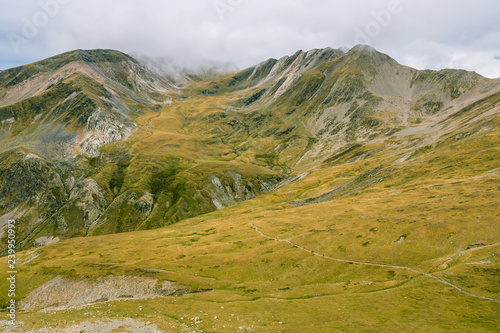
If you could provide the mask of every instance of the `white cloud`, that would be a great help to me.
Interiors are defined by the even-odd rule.
[[[370,31],[369,41],[372,46],[388,54],[404,64],[424,68],[458,67],[476,71],[489,77],[500,76],[500,61],[494,58],[500,55],[500,21],[496,16],[500,11],[500,2],[496,0],[484,0],[472,2],[465,0],[418,1],[400,0],[403,12],[390,15],[388,25],[383,16],[397,0],[361,0],[357,1],[325,0],[207,0],[174,1],[170,0],[22,0],[0,0],[0,69],[13,64],[37,60],[73,49],[112,48],[127,52],[139,52],[153,56],[169,56],[187,61],[196,61],[202,58],[233,62],[241,67],[249,66],[271,57],[279,57],[303,49],[348,46],[354,46],[357,31]],[[33,21],[33,16],[42,11],[40,3],[69,2],[60,6],[58,13],[39,29],[35,36],[19,46],[19,52],[14,51],[6,35],[10,32],[21,36],[26,20]],[[213,5],[227,4],[222,11]]]

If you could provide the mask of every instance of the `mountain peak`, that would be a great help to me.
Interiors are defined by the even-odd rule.
[[[86,62],[103,62],[116,63],[124,61],[131,61],[135,63],[135,59],[128,55],[122,52],[110,49],[104,49],[82,50],[80,49],[75,51],[78,57]]]
[[[358,44],[350,49],[349,52],[358,52],[369,53],[378,52],[376,49],[368,45],[364,44]]]

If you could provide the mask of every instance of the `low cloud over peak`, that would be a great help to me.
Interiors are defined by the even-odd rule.
[[[140,2],[131,0],[86,1],[74,0],[27,0],[20,2],[9,1],[0,14],[0,70],[37,60],[73,49],[113,48],[128,53],[141,53],[153,57],[169,56],[184,63],[196,63],[205,58],[224,63],[232,63],[241,68],[253,65],[271,57],[276,58],[293,53],[300,49],[352,47],[357,44],[367,44],[393,57],[401,63],[419,68],[437,69],[451,67],[473,70],[487,77],[500,77],[500,64],[497,60],[500,53],[500,25],[496,13],[500,12],[500,1],[490,0],[477,2],[444,0],[437,3],[433,1],[382,0],[349,2],[313,0],[309,1],[287,0],[266,1],[262,0],[194,0],[189,2],[149,0]]]

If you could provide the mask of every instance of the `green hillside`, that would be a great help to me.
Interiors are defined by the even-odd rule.
[[[500,82],[460,70],[420,71],[403,66],[367,46],[358,46],[347,52],[331,49],[313,50],[267,61],[237,73],[230,73],[184,85],[151,71],[129,56],[111,50],[77,51],[0,73],[0,215],[2,220],[16,219],[19,250],[17,293],[19,330],[38,332],[239,332],[496,332],[500,323],[500,209]],[[1,284],[0,308],[8,306],[7,285]],[[7,238],[5,232],[1,241],[4,255]],[[0,272],[0,279],[6,280],[7,272]]]

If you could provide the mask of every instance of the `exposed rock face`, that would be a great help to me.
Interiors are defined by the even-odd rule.
[[[0,237],[3,237],[4,235],[5,230],[7,229],[9,219],[10,220],[17,220],[25,214],[25,211],[17,208],[15,208],[15,209],[0,216]]]
[[[209,183],[205,186],[205,191],[208,195],[217,209],[221,209],[256,197],[261,194],[268,192],[272,187],[273,180],[261,180],[256,184],[251,181],[244,182],[241,175],[239,173],[232,171],[226,171],[225,176],[223,178],[224,184],[222,183],[220,178],[214,175],[209,175]]]
[[[157,296],[174,296],[186,294],[190,292],[188,288],[169,281],[160,281],[157,279],[143,277],[121,276],[112,276],[105,278],[100,278],[95,281],[85,279],[76,281],[58,277],[48,282],[31,293],[19,303],[19,308],[29,311],[37,310],[64,309],[92,304],[98,302],[123,299],[140,298],[147,298]]]
[[[59,238],[50,236],[51,237],[41,237],[35,240],[35,245],[38,246],[44,246],[55,243],[59,241]]]
[[[69,200],[73,201],[76,207],[80,208],[84,215],[85,221],[85,225],[89,225],[97,219],[102,213],[106,204],[105,193],[100,188],[96,181],[90,178],[88,178],[77,183],[71,192]]]
[[[157,326],[148,322],[143,322],[129,318],[121,319],[91,321],[82,322],[78,324],[71,325],[61,329],[51,327],[50,329],[44,328],[37,330],[32,330],[27,333],[57,333],[80,332],[112,332],[117,331],[137,333],[163,333],[164,331],[159,329]],[[9,324],[5,320],[5,326],[4,323],[0,322],[0,328],[3,326],[8,327]],[[21,321],[17,326],[23,327],[23,323]]]
[[[134,205],[136,210],[140,212],[146,216],[150,215],[153,209],[154,204],[154,200],[152,194],[148,192],[144,192],[146,193],[136,201]]]
[[[9,211],[21,205],[35,205],[40,207],[47,206],[54,208],[66,199],[66,195],[65,188],[55,166],[39,156],[32,153],[26,153],[20,151],[4,154],[0,161],[0,205],[5,211]]]
[[[80,144],[82,154],[91,157],[99,156],[99,148],[102,146],[115,141],[126,140],[132,132],[133,128],[126,125],[111,115],[100,110],[96,110],[88,119],[86,128],[87,134]]]

